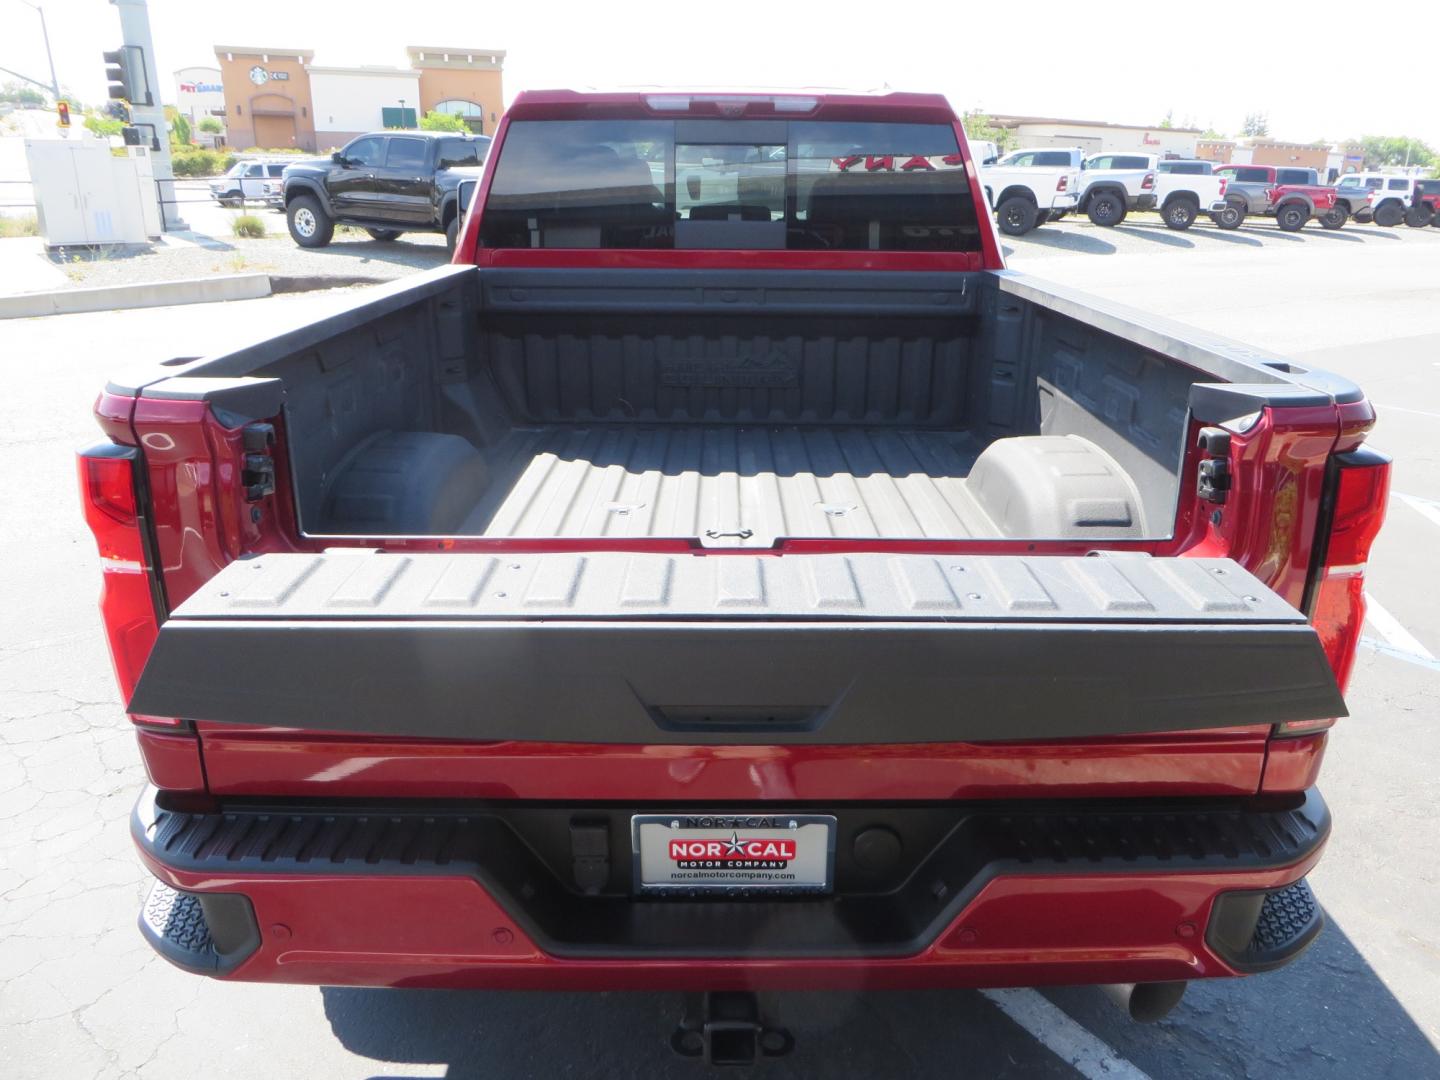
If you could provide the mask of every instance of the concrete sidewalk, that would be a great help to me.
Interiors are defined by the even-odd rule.
[[[69,287],[71,282],[64,272],[47,259],[43,240],[39,237],[0,238],[0,296],[32,292],[52,291]]]

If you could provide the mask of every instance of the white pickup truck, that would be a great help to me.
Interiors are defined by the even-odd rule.
[[[1049,220],[1055,220],[1077,207],[1080,187],[1080,151],[1061,148],[1016,150],[1002,157],[994,165],[981,165],[980,179],[1001,231],[1012,236],[1022,235]]]
[[[1214,165],[1211,161],[1168,159],[1157,161],[1154,166],[1156,207],[1167,227],[1179,230],[1188,229],[1202,211],[1209,214],[1238,213],[1240,221],[1234,222],[1237,227],[1244,216],[1244,209],[1228,210],[1225,195],[1227,179],[1214,174]]]

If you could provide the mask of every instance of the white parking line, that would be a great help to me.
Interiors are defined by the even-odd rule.
[[[1440,502],[1396,492],[1392,495],[1437,525],[1440,525]]]
[[[1440,413],[1403,407],[1392,405],[1382,405],[1376,404],[1376,409],[1381,412],[1392,411],[1428,417],[1435,419],[1440,419]]]
[[[1440,672],[1440,660],[1430,659],[1411,653],[1402,651],[1374,638],[1362,637],[1359,642],[1360,646],[1390,657],[1435,671]]]
[[[1366,618],[1392,648],[1401,653],[1407,653],[1420,659],[1432,662],[1436,659],[1422,643],[1417,639],[1386,609],[1368,591],[1365,593],[1367,604]]]
[[[1029,1033],[1088,1080],[1149,1080],[1147,1074],[1123,1058],[1111,1047],[1033,989],[1004,989],[982,991],[1006,1016]]]

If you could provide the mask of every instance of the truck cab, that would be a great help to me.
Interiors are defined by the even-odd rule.
[[[131,822],[138,855],[156,878],[140,927],[157,952],[186,971],[232,981],[567,990],[665,988],[727,992],[1102,983],[1173,1006],[1186,981],[1266,972],[1299,956],[1324,923],[1306,880],[1331,830],[1317,778],[1362,631],[1367,554],[1384,514],[1390,462],[1365,444],[1375,414],[1359,387],[1321,370],[1007,269],[958,115],[939,94],[521,92],[504,118],[448,265],[366,291],[319,318],[114,377],[98,397],[99,442],[79,455],[81,501],[101,558],[103,625],[149,778]],[[726,1029],[753,1055],[762,1033],[751,1009]],[[1050,191],[1069,166],[1009,165]]]

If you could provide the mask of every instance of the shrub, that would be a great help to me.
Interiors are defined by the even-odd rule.
[[[256,215],[247,213],[238,215],[232,219],[231,228],[234,236],[242,238],[260,239],[265,237],[266,233],[265,223]]]
[[[198,122],[198,129],[202,132],[210,134],[219,134],[224,130],[222,124],[218,118],[211,116],[207,116],[201,118]]]
[[[0,238],[28,237],[38,235],[38,222],[35,214],[12,217],[0,215]]]
[[[268,155],[293,154],[297,155],[308,154],[313,152],[297,147],[265,148],[253,146],[245,149],[243,152],[247,154]]]
[[[235,163],[235,155],[231,153],[201,148],[188,148],[175,151],[172,155],[172,167],[175,177],[201,177],[218,175],[227,171]]]
[[[91,112],[84,117],[84,127],[98,137],[106,138],[121,134],[122,129],[125,125],[121,121],[105,117],[99,113]]]
[[[421,119],[419,125],[420,129],[432,131],[447,131],[463,133],[468,133],[470,129],[461,116],[453,114],[447,114],[432,110],[426,113]]]

